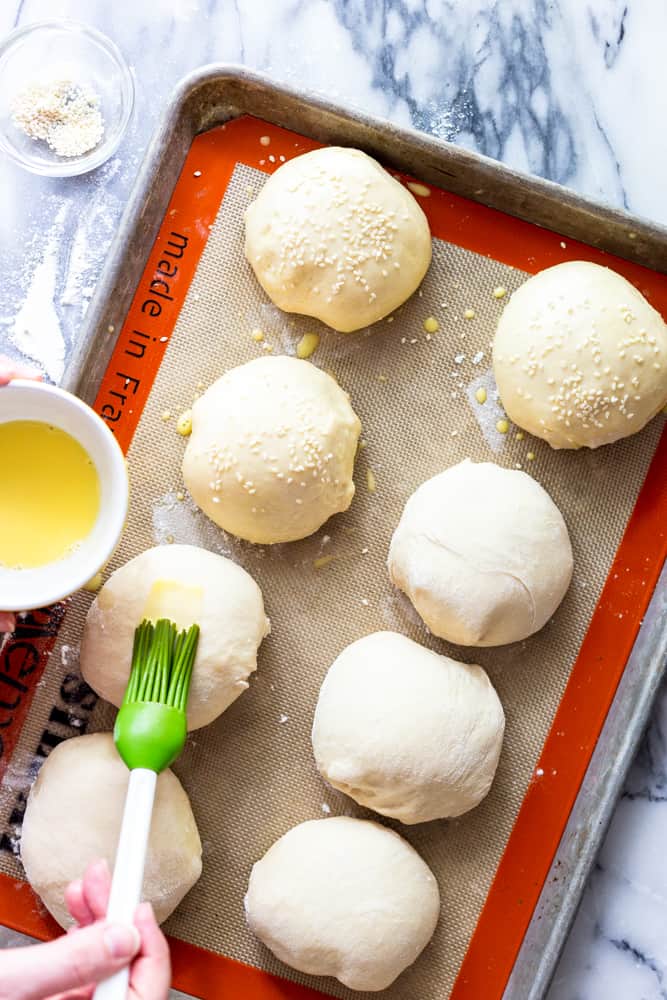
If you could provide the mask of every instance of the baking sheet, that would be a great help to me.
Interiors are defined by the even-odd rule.
[[[434,262],[421,291],[388,322],[365,334],[347,337],[331,333],[311,320],[286,317],[266,302],[242,255],[242,211],[266,176],[244,164],[236,168],[129,453],[133,490],[130,526],[113,566],[155,542],[188,541],[228,554],[243,564],[262,586],[274,632],[260,652],[260,668],[247,693],[213,726],[193,734],[177,770],[191,796],[205,847],[205,874],[168,924],[170,932],[202,946],[316,985],[336,996],[352,995],[330,981],[309,980],[285,969],[251,938],[243,925],[242,898],[251,864],[292,824],[327,812],[371,815],[323,785],[314,768],[308,733],[318,688],[329,664],[346,643],[377,628],[394,628],[461,659],[484,664],[503,699],[508,718],[506,742],[496,782],[485,803],[460,820],[401,830],[435,870],[441,888],[444,915],[426,955],[385,994],[392,997],[447,997],[528,783],[604,580],[659,437],[660,420],[628,441],[594,453],[556,453],[533,439],[499,435],[488,358],[495,322],[503,303],[492,295],[497,285],[512,291],[526,274],[446,241],[435,242]],[[292,352],[303,331],[318,330],[323,338],[313,362],[337,375],[363,421],[365,446],[356,467],[357,496],[349,513],[335,518],[308,541],[274,548],[243,545],[224,536],[186,500],[178,501],[180,456],[184,446],[174,431],[174,417],[224,370],[263,351],[249,336],[259,326],[275,352]],[[563,511],[571,531],[577,568],[573,587],[551,623],[536,638],[499,650],[462,651],[431,640],[405,600],[389,586],[384,565],[389,538],[408,495],[423,479],[465,457],[523,466],[545,486]],[[34,748],[59,695],[62,676],[52,669],[38,692],[0,801],[4,820],[34,758]],[[87,599],[79,596],[53,656],[69,671],[76,671],[76,646]],[[90,728],[108,728],[113,714],[101,704],[94,710]],[[429,315],[437,316],[441,329],[428,340],[422,322]],[[490,400],[481,407],[473,396],[480,383],[488,387]],[[2,870],[18,875],[16,864],[2,855]],[[378,483],[374,494],[366,488],[369,467]],[[326,566],[314,566],[323,554],[334,557]],[[558,775],[542,774],[540,781],[558,781]]]

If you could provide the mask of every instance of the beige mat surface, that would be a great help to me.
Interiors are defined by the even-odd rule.
[[[392,1000],[447,998],[601,588],[658,439],[661,420],[624,442],[595,452],[555,452],[534,439],[499,434],[490,365],[490,343],[503,302],[492,295],[496,285],[512,290],[527,277],[520,271],[436,240],[433,264],[418,295],[371,333],[339,336],[313,321],[284,315],[268,303],[243,257],[243,209],[266,177],[249,167],[237,166],[129,454],[133,490],[129,526],[111,569],[154,543],[190,542],[233,557],[255,577],[263,591],[273,631],[260,650],[259,668],[247,692],[214,724],[193,734],[176,769],[190,795],[204,845],[204,875],[166,926],[169,932],[204,947],[314,985],[338,997],[353,996],[335,982],[310,979],[286,969],[252,938],[245,925],[242,902],[251,866],[284,831],[300,821],[330,814],[370,815],[324,785],[314,767],[309,734],[318,689],[329,664],[348,642],[378,629],[396,629],[421,642],[487,669],[508,714],[506,738],[495,786],[481,807],[455,821],[399,829],[424,857],[439,879],[443,914],[434,939],[420,960],[384,994]],[[184,441],[175,432],[175,418],[224,370],[257,356],[264,349],[249,334],[260,327],[275,353],[292,352],[302,333],[313,330],[323,335],[312,362],[334,373],[362,419],[364,445],[355,467],[357,492],[351,509],[302,542],[276,547],[254,547],[227,537],[178,494]],[[573,585],[553,620],[531,640],[500,649],[461,650],[432,639],[409,605],[389,584],[385,564],[389,540],[407,497],[420,481],[467,457],[526,469],[548,490],[564,514],[571,533],[576,565]],[[0,794],[0,821],[5,827],[16,800],[27,787],[34,754],[66,674],[76,674],[77,643],[90,596],[80,595],[74,601]],[[100,702],[93,714],[90,728],[110,728],[114,712]],[[18,862],[0,854],[0,871],[20,876]],[[422,323],[431,315],[438,319],[440,331],[428,337]],[[474,398],[478,385],[487,387],[489,400],[482,406]],[[368,491],[369,469],[377,482],[375,492]],[[317,569],[315,561],[326,554],[333,559]]]

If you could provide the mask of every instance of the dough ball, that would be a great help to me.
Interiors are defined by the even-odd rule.
[[[519,641],[541,629],[559,605],[569,585],[573,566],[572,551],[564,519],[546,491],[529,475],[488,463],[475,464],[467,459],[423,483],[408,500],[391,542],[388,562],[391,579],[407,596],[434,635],[465,646],[491,646]]]
[[[599,447],[639,431],[667,403],[667,328],[660,315],[633,285],[613,270],[588,262],[575,261],[557,265],[532,276],[512,296],[499,321],[493,352],[494,373],[504,408],[515,423],[548,442],[553,448]]]
[[[232,534],[255,543],[268,544],[298,540],[315,532],[329,517],[348,508],[354,494],[353,467],[361,425],[350,404],[348,396],[330,376],[307,361],[285,356],[261,357],[227,372],[205,392],[192,408],[192,432],[183,461],[183,476],[195,502],[215,523]]]
[[[395,632],[377,632],[350,644],[336,659],[323,682],[315,713],[312,738],[316,763],[325,780],[361,805],[408,824],[458,816],[477,806],[490,789],[500,755],[504,729],[503,706],[482,667],[463,664],[432,651]]]
[[[425,275],[431,260],[431,239],[427,219],[411,193],[369,156],[355,149],[330,147],[303,154],[284,164],[267,181],[256,200],[246,209],[246,255],[263,289],[277,306],[286,311],[316,317],[336,330],[347,333],[374,323],[397,308],[415,291]]]
[[[21,859],[29,882],[58,923],[65,928],[73,923],[65,905],[64,892],[69,882],[82,876],[90,861],[103,858],[113,867],[124,807],[129,772],[117,753],[111,733],[98,733],[69,739],[51,751],[31,789],[24,817],[21,844]],[[159,923],[166,920],[200,876],[202,867],[200,838],[187,795],[172,770],[165,770],[158,778],[144,879],[142,898],[152,903]]]
[[[196,729],[214,721],[248,686],[248,677],[256,670],[258,647],[270,628],[259,587],[245,570],[227,558],[194,546],[184,545],[166,545],[147,550],[116,570],[102,588],[88,611],[81,644],[80,667],[84,678],[97,694],[116,706],[120,706],[129,679],[134,631],[144,618],[155,621],[162,617],[169,618],[181,629],[198,622],[201,629],[188,702],[188,730]]]
[[[415,961],[432,936],[438,919],[440,903],[436,878],[414,849],[399,835],[375,823],[346,817],[307,821],[293,828],[277,841],[253,868],[244,905],[250,929],[281,961],[306,974],[335,977],[353,990],[378,991],[388,987],[403,970]]]

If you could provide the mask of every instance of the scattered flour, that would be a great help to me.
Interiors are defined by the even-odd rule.
[[[491,450],[496,454],[502,451],[507,442],[507,435],[500,433],[497,429],[498,422],[505,418],[505,413],[498,400],[498,393],[493,374],[493,369],[489,368],[484,374],[472,381],[466,388],[466,395],[471,409],[486,441]],[[486,392],[486,401],[481,405],[476,398],[476,393],[482,387]]]
[[[26,356],[37,362],[54,382],[59,382],[63,376],[65,360],[65,344],[55,303],[59,239],[66,212],[66,206],[62,205],[58,212],[45,246],[41,260],[34,269],[24,302],[16,316],[10,338],[14,345]]]
[[[228,557],[232,553],[226,537],[218,527],[199,510],[189,496],[182,501],[177,500],[176,492],[170,492],[157,500],[153,506],[153,537],[156,544],[166,544],[170,538],[176,543],[197,545]]]
[[[13,233],[13,238],[0,241],[6,267],[0,291],[0,342],[9,353],[21,353],[24,360],[33,360],[54,382],[62,378],[67,358],[67,345],[81,336],[82,323],[123,207],[123,199],[109,189],[114,183],[122,193],[129,185],[137,168],[136,156],[123,160],[116,156],[91,175],[61,193],[45,193],[18,214],[2,235]],[[11,218],[11,205],[5,203],[3,188],[0,193],[3,217]]]
[[[97,276],[105,257],[115,229],[117,219],[122,207],[118,200],[108,190],[108,185],[120,172],[121,160],[115,157],[101,168],[101,180],[77,226],[71,243],[63,289],[60,298],[60,304],[64,306],[82,305],[82,314],[96,286],[87,279]]]

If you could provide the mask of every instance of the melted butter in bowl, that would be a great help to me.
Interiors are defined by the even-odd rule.
[[[0,452],[3,468],[0,484],[0,564],[11,569],[35,568],[69,556],[92,531],[100,511],[100,482],[94,463],[82,445],[64,430],[42,422],[31,420],[18,420],[0,424]]]
[[[19,379],[0,387],[0,608],[9,611],[23,611],[47,606],[81,589],[107,564],[115,549],[123,529],[128,506],[128,475],[124,456],[110,427],[89,406],[67,391],[51,385]]]

